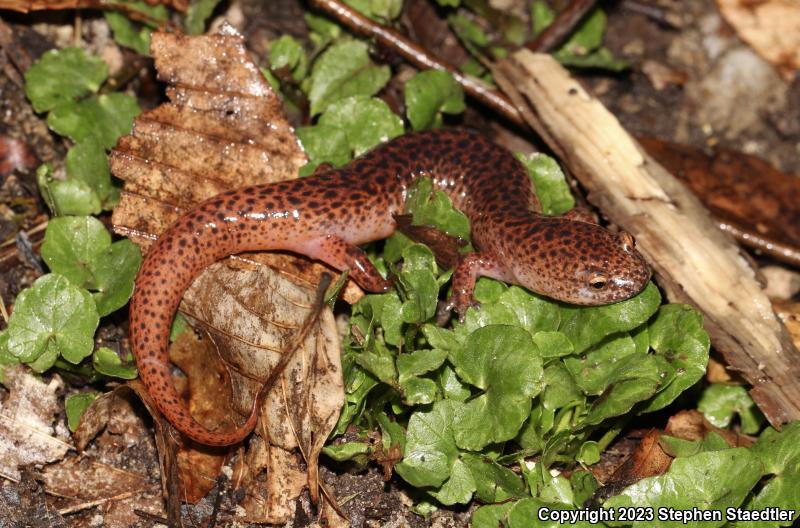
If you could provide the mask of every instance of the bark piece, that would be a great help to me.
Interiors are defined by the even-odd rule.
[[[752,386],[751,395],[774,426],[800,417],[800,356],[757,281],[754,272],[731,239],[717,228],[707,211],[693,194],[646,153],[599,101],[591,97],[567,71],[549,56],[521,50],[496,67],[496,77],[530,124],[544,139],[588,191],[588,199],[612,221],[636,237],[639,249],[654,268],[660,285],[672,302],[689,302],[702,312],[713,344],[724,356],[733,369],[740,371]]]

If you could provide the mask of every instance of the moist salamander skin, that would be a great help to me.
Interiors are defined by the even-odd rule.
[[[388,237],[396,228],[394,214],[402,214],[408,189],[418,177],[428,177],[470,218],[473,244],[480,251],[462,255],[453,273],[453,295],[449,303],[461,316],[471,304],[475,281],[479,275],[496,278],[564,302],[582,305],[605,305],[627,299],[642,290],[650,278],[650,268],[634,247],[633,237],[625,232],[613,233],[587,220],[579,210],[560,217],[544,216],[525,168],[510,152],[476,133],[459,130],[439,130],[408,134],[385,143],[342,168],[325,171],[306,178],[241,188],[210,198],[176,221],[149,250],[138,276],[130,310],[132,346],[141,378],[160,410],[177,429],[199,443],[210,445],[229,445],[243,440],[255,426],[257,414],[255,407],[246,422],[231,432],[212,431],[195,422],[175,391],[168,363],[168,338],[171,321],[186,289],[200,272],[215,261],[240,252],[263,250],[288,250],[326,263],[339,270],[349,270],[349,276],[367,291],[384,292],[392,285],[380,276],[358,244]]]

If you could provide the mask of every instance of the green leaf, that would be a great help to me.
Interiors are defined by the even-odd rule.
[[[369,60],[367,45],[363,42],[352,40],[343,40],[334,44],[319,56],[312,68],[308,93],[310,104],[310,110],[312,117],[325,111],[331,103],[356,95],[370,96],[378,92],[389,80],[391,73],[388,66],[376,66]]]
[[[298,127],[296,134],[309,158],[309,163],[303,167],[303,175],[309,175],[320,163],[329,163],[337,167],[343,166],[352,159],[352,149],[348,141],[347,135],[344,130],[335,126],[316,125],[307,127]]]
[[[663,408],[672,402],[678,395],[701,379],[705,373],[711,341],[703,327],[703,316],[690,306],[681,304],[670,304],[662,306],[648,328],[649,344],[656,352],[670,363],[675,374],[670,380],[665,380],[659,392],[641,412],[650,412]],[[748,432],[755,433],[759,429],[756,423],[756,430]]]
[[[77,286],[98,292],[94,296],[98,312],[102,317],[123,306],[132,294],[135,277],[142,260],[140,249],[129,240],[122,240],[111,244],[111,237],[101,222],[93,217],[58,217],[50,220],[42,247],[42,255],[51,270],[64,276]]]
[[[450,476],[438,491],[430,491],[431,495],[444,505],[465,504],[469,502],[476,487],[473,475],[465,464],[460,459],[456,459],[451,470]]]
[[[325,446],[322,450],[323,454],[336,461],[341,462],[353,460],[359,462],[366,462],[372,451],[371,446],[364,442],[344,442],[346,443]]]
[[[618,335],[611,336],[579,357],[575,356],[564,358],[564,364],[577,385],[586,395],[599,395],[610,385],[622,361],[629,356],[637,354],[634,342],[626,332]]]
[[[566,180],[563,172],[555,159],[541,153],[534,153],[527,156],[518,153],[516,156],[526,168],[530,177],[542,208],[542,212],[549,215],[557,215],[565,213],[574,207],[575,202]]]
[[[422,130],[442,125],[442,113],[455,114],[463,112],[465,108],[463,88],[454,79],[450,72],[439,70],[428,70],[418,73],[405,83],[404,92],[407,116],[414,130]]]
[[[356,157],[378,145],[402,134],[404,130],[402,121],[382,100],[361,95],[356,95],[351,97],[341,98],[329,104],[325,112],[319,119],[319,125],[339,127],[346,133],[349,146]]]
[[[94,333],[99,323],[99,317],[93,300],[88,292],[73,285],[63,276],[56,274],[48,274],[37,279],[32,286],[19,294],[8,327],[9,338],[7,347],[10,353],[29,365],[39,373],[51,367],[59,355],[75,365],[92,353]]]
[[[531,14],[532,32],[534,35],[538,35],[552,23],[555,18],[555,14],[546,2],[539,0],[535,0],[531,5]]]
[[[440,350],[419,350],[406,354],[400,354],[397,358],[396,365],[398,372],[398,383],[404,395],[404,402],[410,405],[433,403],[437,390],[436,383],[430,379],[418,377],[424,374],[438,369],[444,362],[447,357],[447,352]]]
[[[87,56],[83,50],[78,48],[67,48],[60,50],[52,50],[47,52],[32,66],[25,72],[25,91],[36,112],[42,112],[51,110],[63,104],[97,91],[108,76],[108,66],[98,57]]]
[[[595,464],[600,461],[600,456],[601,452],[598,443],[594,441],[587,441],[581,445],[577,459],[584,464],[589,466]]]
[[[791,521],[779,522],[740,521],[732,524],[738,528],[751,527],[788,526],[793,524],[793,520],[798,518],[800,501],[800,488],[797,484],[800,480],[800,421],[784,425],[782,431],[778,432],[771,428],[767,429],[752,448],[752,452],[758,456],[764,467],[764,474],[774,476],[768,480],[755,495],[751,495],[747,502],[742,507],[746,510],[763,510],[769,508],[779,508],[783,510],[795,510]]]
[[[499,528],[503,527],[510,509],[514,506],[515,502],[507,502],[507,503],[482,506],[475,511],[472,516],[471,523],[471,528]]]
[[[133,21],[121,12],[115,11],[109,11],[104,13],[105,18],[113,32],[114,40],[120,45],[131,49],[142,55],[149,55],[151,35],[152,29],[142,24]]]
[[[591,425],[598,424],[608,418],[625,414],[636,404],[645,400],[656,393],[662,380],[662,373],[664,368],[669,368],[668,364],[656,356],[633,354],[621,360],[616,366],[614,371],[607,379],[608,387],[601,396],[594,401],[587,416],[583,419],[584,423]]]
[[[545,388],[541,400],[542,405],[549,410],[554,410],[583,402],[584,398],[583,394],[574,381],[573,378],[561,362],[555,362],[544,369],[544,378]]]
[[[421,323],[429,320],[435,315],[438,298],[439,286],[435,276],[437,269],[434,255],[426,246],[419,244],[413,244],[403,249],[403,266],[399,274],[398,281],[405,296],[400,311],[400,316],[405,323]]]
[[[0,383],[4,383],[4,372],[6,367],[12,365],[19,363],[19,359],[10,353],[8,349],[9,334],[7,329],[0,331]]]
[[[724,428],[730,424],[734,414],[739,414],[741,421],[742,431],[746,434],[752,434],[757,433],[763,420],[763,417],[745,388],[737,385],[711,384],[703,393],[698,403],[698,408],[713,425]]]
[[[656,286],[651,281],[641,293],[627,300],[612,305],[580,307],[574,306],[560,305],[561,323],[558,330],[564,333],[574,345],[575,353],[580,353],[612,333],[632,330],[648,320],[657,310],[661,302],[661,296]]]
[[[293,79],[297,82],[301,80],[307,75],[308,59],[302,46],[299,42],[289,35],[283,35],[271,44],[269,56],[269,62],[272,70],[279,70],[285,68],[291,71]]]
[[[47,227],[41,250],[41,254],[50,269],[66,278],[75,285],[81,287],[87,287],[93,283],[93,276],[90,265],[111,247],[111,237],[103,224],[96,218],[88,216],[79,217],[75,216],[63,216],[51,219]]]
[[[606,500],[604,507],[611,508],[632,507],[673,508],[677,510],[691,510],[695,508],[702,510],[724,510],[728,507],[739,507],[749,492],[761,477],[761,465],[756,455],[743,447],[725,450],[705,452],[692,456],[674,459],[667,474],[643,479],[625,489],[618,495]],[[723,521],[659,521],[659,527],[691,527],[704,528],[720,526],[725,522],[723,514]],[[632,523],[634,527],[646,527],[653,526],[652,521]]]
[[[96,290],[94,297],[100,316],[108,315],[125,305],[133,293],[135,278],[142,261],[141,249],[128,239],[115,242],[110,247],[102,256],[91,264],[91,268],[94,279],[91,289]]]
[[[193,35],[199,35],[205,32],[206,21],[210,18],[217,6],[221,0],[194,0],[188,8],[184,21],[184,26],[188,34]]]
[[[313,42],[317,50],[323,49],[331,42],[339,38],[342,32],[342,28],[333,22],[322,16],[318,16],[310,13],[304,13],[304,20],[310,31],[309,39]]]
[[[356,356],[357,363],[384,383],[394,386],[397,385],[397,374],[394,355],[381,341],[375,340],[369,350],[364,350]]]
[[[572,344],[566,336],[562,332],[548,331],[541,331],[533,334],[533,339],[539,348],[543,358],[562,357],[573,354],[573,348]]]
[[[102,210],[102,204],[100,198],[94,189],[85,183],[79,180],[67,180],[65,181],[53,180],[46,181],[46,190],[52,198],[54,209],[53,213],[57,215],[90,215],[99,214]]]
[[[65,400],[65,409],[69,428],[71,432],[75,432],[77,430],[81,417],[86,410],[97,397],[100,394],[96,392],[83,392],[68,396]]]
[[[469,18],[460,14],[453,14],[448,17],[448,23],[459,38],[467,45],[475,45],[481,47],[489,45],[489,38],[480,26]]]
[[[94,138],[89,138],[71,147],[67,154],[65,163],[68,179],[82,182],[94,191],[101,201],[106,201],[111,194],[112,188],[110,173],[105,151],[101,144]]]
[[[59,134],[68,137],[77,143],[89,138],[94,138],[105,148],[112,148],[116,143],[119,137],[130,132],[134,117],[141,112],[135,97],[120,93],[112,93],[87,98],[78,102],[72,101],[60,105],[51,111],[47,119],[49,127]]]
[[[470,241],[470,228],[469,221],[465,214],[455,208],[446,193],[434,189],[432,181],[428,178],[421,178],[410,187],[406,201],[406,211],[413,215],[413,225],[422,225],[435,227],[452,236],[456,236],[466,241]]]
[[[400,476],[415,487],[430,487],[439,488],[451,475],[453,466],[458,458],[458,451],[452,434],[451,425],[457,417],[455,402],[445,400],[434,403],[432,410],[425,412],[414,412],[409,420],[407,431],[407,442],[402,462],[394,468]]]
[[[560,528],[565,525],[555,520],[540,520],[540,509],[547,508],[552,513],[553,511],[568,510],[574,510],[575,508],[568,504],[546,502],[535,498],[527,498],[516,502],[513,507],[509,510],[506,526],[509,528]],[[599,526],[603,526],[602,523],[591,523],[587,521],[579,521],[573,524],[568,525],[583,528],[596,528]]]
[[[516,436],[530,412],[532,398],[540,392],[543,386],[543,374],[541,356],[529,333],[519,327],[492,325],[477,330],[469,336],[465,349],[450,352],[450,361],[454,366],[460,378],[470,384],[483,390],[482,394],[463,405],[463,412],[453,421],[454,436],[459,447],[470,450],[480,450],[489,444],[508,440]]]
[[[461,459],[467,466],[472,474],[475,485],[475,497],[482,502],[488,503],[499,502],[514,498],[523,498],[526,494],[526,487],[521,478],[511,470],[495,462],[476,455],[464,454]]]
[[[107,347],[99,347],[93,354],[92,360],[93,368],[98,372],[104,375],[129,380],[135,379],[138,375],[138,371],[134,365],[124,365],[118,354],[114,351]],[[128,359],[129,362],[133,360],[132,355]]]

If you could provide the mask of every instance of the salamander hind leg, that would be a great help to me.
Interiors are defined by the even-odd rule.
[[[361,287],[370,292],[386,292],[392,287],[393,281],[384,279],[369,259],[366,253],[360,248],[335,235],[329,235],[323,238],[318,239],[304,249],[303,253],[315,259],[322,261],[339,270],[349,272],[349,277],[356,281]]]

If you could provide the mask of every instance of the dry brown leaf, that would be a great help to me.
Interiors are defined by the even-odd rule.
[[[227,373],[219,361],[212,342],[200,339],[194,332],[182,332],[170,348],[170,360],[178,366],[193,382],[184,390],[180,390],[181,385],[186,386],[185,378],[176,378],[179,395],[188,392],[188,406],[192,415],[202,424],[212,427],[230,420],[234,412],[231,406],[231,387]],[[197,445],[192,442],[187,442],[178,449],[177,458],[178,470],[181,476],[181,489],[184,501],[194,503],[200,500],[215,486],[227,454],[227,449],[215,449]]]
[[[714,426],[706,420],[703,414],[696,410],[685,410],[679,412],[670,418],[664,432],[669,435],[686,440],[693,441],[704,439],[710,432],[714,432],[722,436],[731,447],[750,447],[755,441],[752,437]]]
[[[227,25],[218,34],[196,37],[162,33],[153,34],[152,48],[159,76],[170,84],[167,93],[172,101],[137,117],[132,134],[121,139],[111,156],[112,172],[126,182],[120,204],[114,211],[115,230],[146,246],[183,212],[196,203],[228,189],[294,178],[306,159],[289,124],[281,112],[281,103],[247,55],[240,36]],[[186,367],[192,394],[192,411],[210,426],[223,427],[247,414],[261,383],[298,334],[313,308],[319,275],[326,267],[286,255],[236,257],[209,267],[186,293],[181,308],[203,337],[212,341],[219,357],[215,365],[200,373]],[[248,518],[279,522],[278,502],[291,503],[298,488],[294,485],[266,488],[266,481],[257,477],[264,468],[289,467],[290,450],[300,449],[306,466],[312,495],[316,495],[316,466],[321,446],[337,419],[343,400],[338,337],[332,314],[324,309],[267,398],[257,431],[272,445],[262,463],[247,465],[252,472],[244,477],[246,496],[269,497],[269,501],[249,501]],[[206,397],[197,396],[210,388],[194,377],[206,378],[221,372],[231,381],[233,414],[219,398],[218,385]],[[223,412],[212,415],[205,413],[214,402]],[[282,478],[269,470],[269,480]]]
[[[663,474],[669,469],[672,459],[661,447],[659,443],[660,431],[651,428],[644,436],[629,457],[619,466],[605,483],[605,487],[609,489],[621,489],[644,478]]]
[[[724,18],[734,29],[742,40],[746,42],[760,55],[775,66],[787,81],[791,81],[795,73],[800,67],[800,3],[795,0],[717,0],[718,6]]]
[[[133,10],[127,5],[123,3],[110,0],[0,0],[0,9],[5,9],[25,13],[33,11],[50,10],[81,9],[110,9],[123,11],[135,18],[141,18],[143,14],[139,11]],[[149,5],[161,5],[169,6],[178,11],[185,12],[189,4],[189,0],[146,0]]]
[[[687,185],[719,221],[724,230],[731,232],[744,245],[755,248],[795,265],[800,265],[800,178],[782,173],[766,162],[754,156],[735,151],[722,149],[710,156],[701,150],[690,146],[677,144],[652,138],[639,138],[639,142],[651,156]]]
[[[57,496],[85,501],[114,497],[128,493],[137,493],[142,492],[152,487],[145,475],[132,472],[109,465],[93,459],[79,456],[74,456],[56,464],[48,465],[42,472],[42,479],[48,492]]]
[[[67,452],[74,447],[63,439],[69,436],[63,425],[57,426],[54,419],[63,407],[57,395],[63,387],[63,383],[59,375],[54,375],[49,382],[44,382],[26,367],[19,365],[5,367],[3,384],[9,389],[9,395],[4,401],[0,401],[0,475],[15,481],[20,478],[19,466],[48,463],[63,459]]]
[[[85,450],[90,441],[96,437],[101,431],[105,430],[109,433],[108,438],[102,439],[104,443],[113,443],[115,448],[124,448],[143,440],[146,433],[145,425],[136,410],[133,400],[135,393],[127,384],[97,397],[82,415],[79,425],[73,435],[76,446],[79,451]]]

